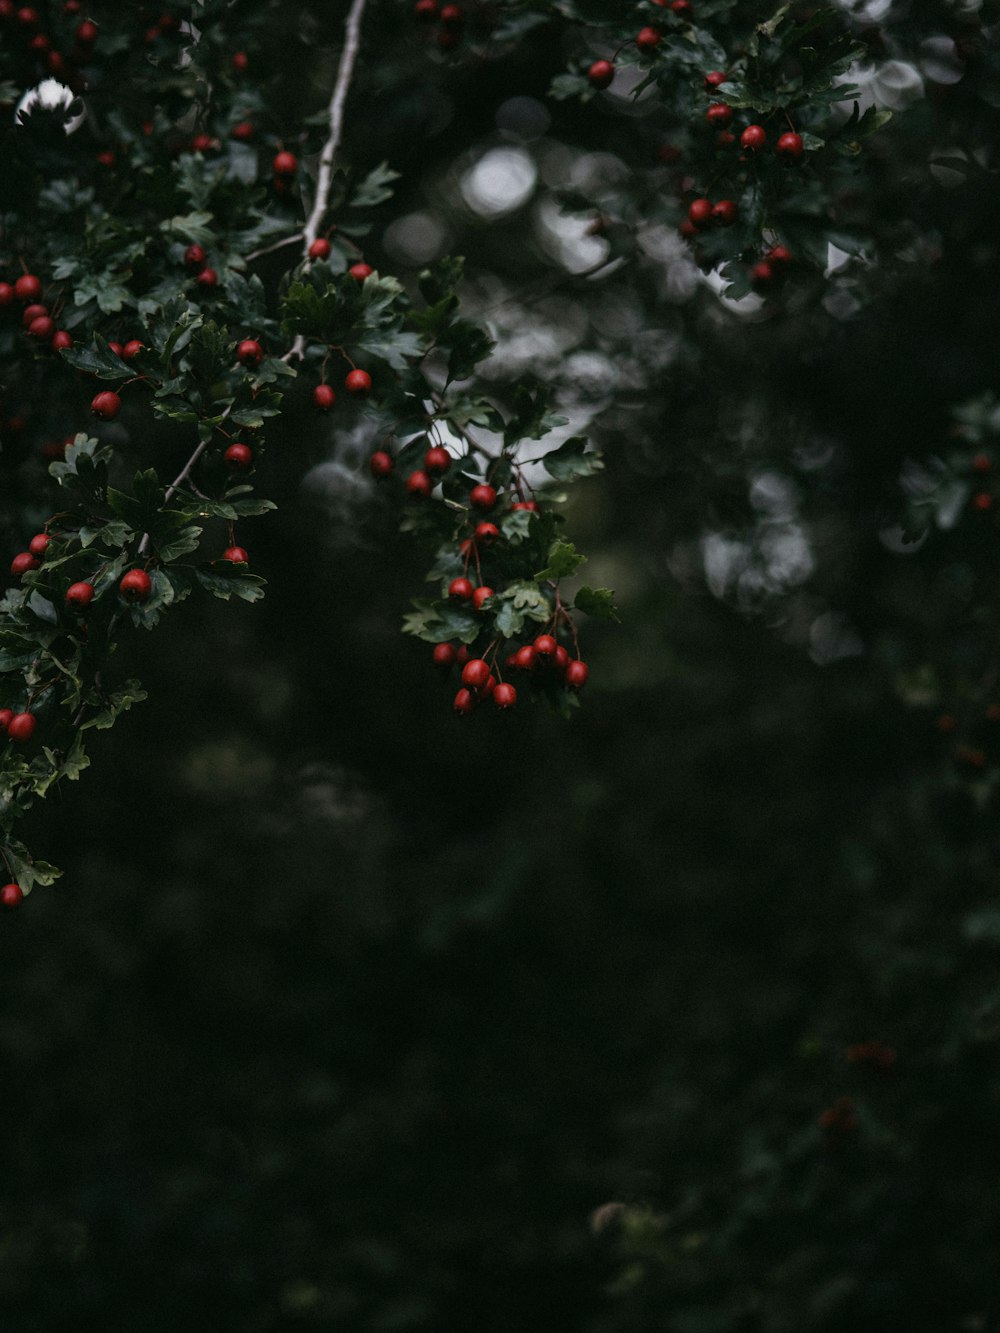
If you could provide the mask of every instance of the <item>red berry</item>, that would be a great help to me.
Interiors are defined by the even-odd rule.
[[[372,383],[370,375],[365,370],[355,369],[348,373],[345,379],[345,387],[350,394],[359,397],[367,396],[371,392]]]
[[[786,132],[779,137],[776,144],[776,152],[779,157],[789,162],[798,160],[804,152],[804,143],[802,137],[794,132]]]
[[[733,200],[721,200],[713,206],[711,214],[712,221],[719,226],[731,226],[736,222],[738,214],[737,206]]]
[[[210,135],[202,133],[193,137],[191,144],[192,151],[202,153],[209,151],[214,147],[218,146],[216,140]]]
[[[426,450],[424,457],[424,468],[427,473],[433,476],[440,476],[447,472],[451,463],[451,457],[447,450],[439,446],[432,446]]]
[[[493,700],[498,709],[504,710],[512,708],[517,704],[517,693],[515,687],[507,683],[498,683],[493,692]]]
[[[535,648],[531,645],[524,645],[515,652],[513,662],[514,667],[519,670],[529,671],[535,668],[537,660],[537,656]]]
[[[973,497],[973,505],[978,512],[987,512],[993,508],[994,500],[991,494],[984,492],[978,494]],[[16,556],[16,560],[22,558]]]
[[[328,384],[320,384],[315,387],[313,391],[313,402],[315,407],[322,411],[328,411],[334,406],[336,399],[335,391]]]
[[[21,744],[31,739],[37,727],[37,718],[30,712],[26,711],[14,715],[7,728],[10,739]]]
[[[251,339],[245,339],[238,344],[237,351],[237,360],[243,365],[254,368],[260,365],[264,355],[262,347],[258,341]]]
[[[706,119],[711,126],[718,129],[727,127],[733,119],[733,109],[725,103],[714,103],[706,110]]]
[[[200,268],[204,266],[207,257],[205,251],[201,245],[195,243],[189,246],[184,253],[184,261],[187,266],[194,268]]]
[[[793,257],[789,249],[783,245],[780,244],[773,247],[768,251],[767,260],[772,264],[787,266],[793,262]]]
[[[759,151],[766,144],[767,135],[765,130],[761,125],[753,124],[744,129],[741,135],[740,142],[743,149],[753,152]]]
[[[243,73],[247,70],[249,61],[245,52],[240,51],[235,53],[232,57],[231,64],[235,72],[239,73]]]
[[[532,500],[514,502],[512,506],[512,511],[516,511],[539,512],[539,507],[536,501]]]
[[[688,219],[694,227],[701,229],[708,225],[712,217],[713,205],[709,199],[703,197],[694,200],[688,208]]]
[[[254,136],[255,132],[255,128],[252,122],[248,121],[242,121],[233,126],[230,132],[230,137],[239,142],[249,142]]]
[[[121,355],[124,360],[131,362],[144,350],[144,345],[139,339],[131,339],[125,343]]]
[[[97,25],[89,19],[85,19],[78,26],[75,33],[76,41],[82,45],[90,45],[96,40],[98,33]]]
[[[329,240],[321,237],[313,241],[309,248],[309,256],[314,259],[321,260],[327,259],[331,253],[332,247]]]
[[[290,177],[296,174],[298,167],[298,160],[295,154],[289,151],[280,151],[274,157],[272,165],[274,173],[278,176]]]
[[[485,546],[491,546],[499,539],[500,533],[496,525],[485,520],[477,525],[474,532],[474,539],[476,543]]]
[[[207,288],[212,288],[216,287],[218,281],[216,271],[210,267],[206,267],[199,272],[196,276],[196,282],[201,286]]]
[[[541,634],[535,638],[532,645],[538,658],[548,659],[554,655],[558,646],[554,637],[548,634]]]
[[[352,265],[348,270],[350,276],[359,282],[364,282],[374,271],[371,266],[363,262],[359,262]]]
[[[26,307],[22,314],[22,327],[27,330],[35,319],[42,317],[48,314],[48,308],[43,304],[35,302]]]
[[[112,353],[120,358],[123,356],[123,348],[121,343],[112,340],[108,342],[108,348]]]
[[[91,413],[102,420],[113,420],[119,415],[122,405],[122,401],[118,394],[113,391],[105,390],[95,395],[91,402]]]
[[[753,265],[750,272],[750,280],[752,285],[758,288],[767,287],[773,283],[775,275],[773,268],[769,262],[762,260]]]
[[[10,568],[12,574],[19,577],[40,567],[40,562],[29,550],[18,554],[13,558]]]
[[[5,282],[0,282],[0,307],[6,307],[13,303],[15,296],[15,288],[11,285]]]
[[[369,466],[372,473],[378,480],[388,477],[394,471],[394,458],[386,451],[380,450],[373,453],[369,461]]]
[[[33,320],[27,331],[29,336],[39,341],[48,341],[53,337],[56,330],[55,321],[47,315],[42,315]]]
[[[246,444],[239,442],[234,442],[227,447],[223,456],[224,461],[228,466],[245,470],[251,466],[253,457],[252,451]]]
[[[464,23],[464,14],[461,8],[456,4],[447,4],[441,8],[440,19],[444,25],[456,26]]]
[[[552,656],[552,665],[558,672],[564,672],[569,662],[568,652],[563,645],[557,645],[556,649]]]
[[[25,6],[18,9],[16,15],[18,21],[22,26],[29,27],[37,26],[39,22],[39,17],[37,11],[30,7]]]
[[[423,470],[417,470],[408,477],[406,483],[406,488],[409,495],[414,498],[423,499],[429,497],[433,489],[433,483],[430,477]]]
[[[490,675],[490,670],[486,661],[477,657],[467,662],[463,668],[461,677],[463,685],[474,690],[481,690],[486,684]]]
[[[435,644],[432,655],[432,659],[435,666],[447,669],[453,665],[456,659],[456,651],[454,646],[450,643],[446,642]]]
[[[692,6],[689,0],[673,0],[670,6],[671,10],[680,17],[690,18],[692,14]]]
[[[712,71],[707,74],[704,79],[704,86],[706,90],[713,91],[722,84],[727,81],[727,73],[720,71]]]
[[[27,304],[38,300],[43,290],[41,281],[36,275],[26,274],[18,278],[13,286],[17,299]]]
[[[13,710],[9,708],[0,709],[0,730],[6,732],[14,715]]]
[[[71,335],[65,330],[57,330],[52,339],[51,344],[53,351],[59,352],[70,348],[74,345],[74,341]]]
[[[487,600],[495,595],[494,589],[485,585],[475,588],[472,599],[475,611],[480,611]]]
[[[451,600],[458,601],[467,601],[472,598],[474,591],[471,581],[466,577],[459,577],[452,580],[449,585],[448,591],[448,595]]]
[[[22,903],[24,895],[22,890],[17,883],[12,882],[4,885],[0,889],[0,904],[7,909],[13,909],[18,907]]]
[[[247,564],[249,559],[248,554],[245,549],[239,546],[234,545],[229,547],[222,553],[221,560],[225,562],[237,564]]]
[[[492,509],[496,503],[497,493],[493,487],[484,483],[476,486],[469,492],[469,500],[473,506],[485,510]]]
[[[679,226],[678,230],[681,236],[687,239],[693,239],[698,233],[698,229],[686,218]]]
[[[593,87],[600,90],[606,89],[612,83],[615,73],[615,67],[613,63],[606,60],[596,60],[590,67],[587,74],[588,80]]]
[[[29,543],[28,549],[31,554],[40,557],[44,555],[51,541],[51,539],[48,534],[43,532],[35,535]]]
[[[657,29],[648,26],[641,29],[636,38],[636,44],[640,51],[647,53],[656,49],[662,43],[662,35]]]
[[[736,141],[735,134],[727,130],[722,130],[717,133],[715,142],[718,147],[723,148],[731,147]]]
[[[125,573],[119,584],[120,593],[128,602],[143,602],[147,600],[152,588],[152,580],[146,571],[141,569],[132,569]]]
[[[425,21],[431,21],[437,16],[438,10],[437,0],[416,0],[414,11],[415,16],[418,20]]]
[[[972,460],[972,468],[979,473],[991,471],[992,463],[990,456],[984,453],[978,453]]]
[[[76,606],[82,608],[88,606],[94,595],[94,588],[89,582],[82,581],[71,584],[66,593],[66,601],[68,605]]]
[[[476,701],[474,695],[466,688],[460,688],[454,697],[453,706],[454,711],[460,715],[468,715],[472,713],[474,709]]]

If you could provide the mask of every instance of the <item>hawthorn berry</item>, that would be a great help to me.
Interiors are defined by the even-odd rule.
[[[191,147],[192,151],[202,153],[206,152],[217,146],[217,142],[210,134],[201,133],[194,136],[191,143]]]
[[[678,228],[680,235],[686,239],[693,239],[698,233],[698,229],[687,218],[681,222]]]
[[[313,241],[309,248],[309,257],[313,259],[322,260],[326,260],[329,256],[332,250],[331,242],[328,239],[320,237]]]
[[[57,330],[53,336],[51,342],[52,351],[60,352],[69,349],[74,345],[74,341],[71,335],[65,330]]]
[[[298,170],[298,160],[295,154],[289,151],[279,151],[273,159],[272,167],[276,176],[283,177],[293,177]]]
[[[408,477],[406,483],[406,488],[409,495],[414,498],[423,499],[431,495],[433,488],[433,482],[426,472],[418,469]]]
[[[221,559],[225,562],[237,564],[248,564],[249,557],[245,549],[239,546],[234,545],[227,548],[222,554]]]
[[[513,503],[512,507],[512,511],[516,511],[539,512],[539,507],[536,501],[532,500],[524,500]]]
[[[314,406],[320,410],[325,412],[330,410],[334,406],[336,399],[335,392],[332,387],[326,384],[320,384],[315,387],[312,394]]]
[[[251,466],[253,457],[252,451],[246,444],[239,442],[233,442],[226,449],[223,456],[224,462],[231,467],[245,470]]]
[[[662,43],[662,34],[655,28],[648,26],[641,29],[636,38],[636,45],[643,53],[648,53],[656,49]]]
[[[469,496],[470,503],[477,508],[487,510],[493,508],[496,503],[497,495],[495,488],[490,485],[484,483],[476,486],[470,491]]]
[[[361,261],[350,266],[348,270],[350,276],[359,282],[364,282],[374,271],[371,266]]]
[[[249,63],[248,58],[245,52],[240,51],[233,54],[231,61],[231,65],[234,71],[238,73],[242,73],[246,72]]]
[[[38,300],[43,290],[41,280],[33,274],[24,274],[15,281],[14,289],[17,299],[25,303],[30,303]]]
[[[559,644],[552,655],[552,665],[558,672],[564,672],[569,663],[569,658],[568,653],[564,646]]]
[[[492,546],[500,538],[500,533],[496,525],[487,521],[478,524],[474,531],[474,539],[477,544],[485,546]]]
[[[713,207],[711,213],[711,219],[718,226],[728,227],[736,222],[738,214],[737,206],[734,201],[728,199],[717,202]]]
[[[473,658],[464,665],[461,678],[463,685],[473,690],[482,690],[490,677],[490,669],[486,661],[480,658]]]
[[[446,669],[450,668],[454,664],[456,657],[456,651],[453,645],[447,642],[435,644],[432,655],[432,659],[435,666]]]
[[[993,508],[994,500],[992,495],[986,492],[982,492],[975,495],[972,502],[975,509],[980,512],[988,512]],[[20,557],[15,558],[20,560]]]
[[[131,339],[125,343],[122,349],[121,355],[124,360],[131,362],[144,350],[144,345],[139,339]]]
[[[91,402],[91,410],[92,414],[102,420],[109,421],[115,419],[121,411],[122,403],[120,396],[112,390],[104,390],[96,394]]]
[[[22,314],[22,327],[27,330],[35,319],[42,317],[48,314],[48,308],[43,304],[35,302],[26,307]]]
[[[681,17],[690,18],[692,15],[692,6],[689,0],[672,0],[670,7],[673,12]]]
[[[757,288],[765,288],[774,282],[775,274],[773,267],[766,259],[753,264],[750,273],[750,280],[752,285]]]
[[[56,331],[55,321],[47,315],[41,315],[33,320],[27,330],[29,336],[39,341],[49,341],[54,335]]]
[[[763,126],[753,124],[746,127],[741,134],[740,142],[743,149],[752,152],[757,152],[763,147],[767,139],[767,135]]]
[[[119,586],[120,593],[127,602],[143,602],[147,600],[152,588],[152,581],[148,573],[141,569],[133,569],[126,572],[120,581]]]
[[[374,477],[381,479],[388,477],[394,471],[394,460],[388,452],[383,450],[378,450],[371,455],[369,466]]]
[[[779,158],[789,162],[796,161],[804,154],[804,143],[802,137],[794,132],[786,132],[779,137],[776,144],[776,152]]]
[[[92,601],[94,594],[94,588],[89,582],[81,581],[71,584],[66,593],[66,604],[82,608],[87,606]]]
[[[40,562],[29,550],[18,554],[14,557],[11,563],[10,570],[13,575],[20,577],[26,573],[40,568]]]
[[[713,206],[708,198],[703,197],[694,200],[688,208],[688,219],[694,227],[701,229],[708,225],[712,218]]]
[[[495,595],[494,589],[488,586],[484,585],[475,589],[472,600],[475,611],[480,611],[487,600]]]
[[[554,637],[544,633],[537,636],[534,640],[532,646],[538,658],[545,659],[551,658],[555,653],[558,646]]]
[[[433,476],[441,476],[447,472],[451,464],[451,457],[447,450],[440,446],[431,446],[426,451],[424,457],[424,471]]]
[[[440,21],[445,25],[454,27],[464,23],[464,14],[459,5],[451,3],[443,6],[440,13]]]
[[[85,46],[93,44],[98,35],[98,29],[96,24],[91,20],[85,18],[77,27],[75,33],[75,37],[78,43]]]
[[[41,558],[44,555],[51,541],[50,536],[45,532],[34,535],[28,544],[28,549],[31,554]]]
[[[5,282],[0,282],[0,307],[6,307],[13,303],[15,296],[15,289],[12,285]]]
[[[18,907],[22,903],[24,895],[22,890],[17,883],[11,882],[0,887],[0,905],[7,909],[13,909]]]
[[[12,740],[18,743],[24,743],[30,740],[34,734],[37,727],[37,717],[28,710],[14,715],[7,727],[8,734]]]
[[[448,595],[451,600],[456,601],[469,601],[473,596],[474,592],[474,588],[471,580],[466,577],[457,577],[450,582],[448,590]]]
[[[775,265],[787,266],[792,263],[793,257],[789,249],[785,246],[779,244],[771,248],[768,252],[766,258],[770,264]]]
[[[366,371],[359,369],[354,369],[348,373],[345,379],[345,387],[350,394],[357,397],[367,396],[371,392],[372,383],[370,375]]]
[[[418,20],[426,22],[432,21],[438,15],[438,7],[437,0],[416,0],[414,11],[415,16]]]
[[[528,644],[520,647],[513,656],[513,664],[516,669],[525,671],[529,671],[534,669],[537,663],[537,654],[533,645]]]
[[[184,257],[184,261],[187,266],[194,268],[200,268],[204,266],[207,257],[206,252],[201,245],[194,243],[185,250]]]
[[[14,715],[13,709],[8,708],[0,709],[0,730],[7,731],[10,722]]]
[[[713,71],[706,74],[704,81],[704,86],[707,91],[713,91],[726,81],[728,76],[725,72],[719,71]]]
[[[615,73],[615,67],[613,63],[602,59],[591,63],[587,76],[591,86],[599,90],[605,89],[612,83]]]
[[[108,348],[112,353],[120,358],[123,356],[123,347],[121,343],[112,340],[107,343]]]
[[[456,713],[463,716],[471,714],[474,709],[476,701],[474,696],[470,690],[464,687],[459,689],[454,698],[453,704],[453,708]]]
[[[29,27],[37,26],[39,22],[39,17],[37,11],[31,7],[25,6],[18,9],[16,15],[18,21],[22,26]]]
[[[260,365],[264,355],[263,350],[259,342],[253,339],[243,339],[237,347],[237,360],[245,366],[255,368]]]
[[[498,709],[503,710],[513,708],[517,702],[517,692],[514,686],[507,683],[498,683],[493,690],[493,701]]]
[[[218,280],[216,271],[209,267],[205,267],[196,276],[196,282],[201,286],[205,288],[213,288],[217,286]]]
[[[254,136],[255,132],[255,128],[252,122],[248,121],[241,121],[232,127],[229,137],[239,142],[249,142]]]
[[[729,105],[720,102],[711,104],[706,111],[706,119],[713,128],[726,128],[733,119],[733,110]]]

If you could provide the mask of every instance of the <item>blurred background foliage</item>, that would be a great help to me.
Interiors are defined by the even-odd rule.
[[[869,255],[791,280],[779,297],[725,303],[670,227],[631,225],[623,255],[579,200],[633,200],[668,175],[639,102],[552,103],[545,90],[584,42],[577,26],[548,22],[488,58],[441,51],[401,4],[372,10],[345,152],[353,169],[387,161],[403,175],[364,254],[408,282],[441,253],[467,255],[467,301],[497,332],[497,391],[529,372],[558,385],[566,414],[606,451],[607,473],[579,484],[570,517],[591,557],[586,580],[617,588],[624,625],[587,628],[591,683],[571,725],[537,710],[456,720],[424,646],[399,636],[400,611],[423,582],[422,554],[398,531],[398,496],[369,484],[365,427],[316,421],[304,385],[271,440],[265,485],[280,511],[252,524],[255,567],[270,583],[260,608],[190,599],[157,635],[133,635],[127,654],[151,699],[95,744],[94,768],[31,815],[27,835],[66,875],[2,922],[0,1301],[3,1328],[28,1333],[83,1329],[587,1330],[591,1333],[798,1333],[840,1330],[987,1333],[1000,1327],[995,1269],[1000,925],[996,782],[997,514],[986,505],[996,433],[998,242],[996,31],[986,7],[872,2],[852,14],[874,57],[861,71],[878,105],[913,90],[877,140],[853,206],[871,235]],[[344,6],[266,7],[258,42],[263,97],[293,128],[324,105]]]

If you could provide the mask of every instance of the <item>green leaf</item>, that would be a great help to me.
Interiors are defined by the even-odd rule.
[[[603,469],[603,457],[598,451],[586,452],[587,440],[582,437],[572,437],[557,449],[544,455],[541,460],[542,464],[552,477],[561,481],[566,481],[595,474]]]
[[[264,596],[265,579],[239,571],[237,567],[222,562],[210,567],[200,566],[195,568],[194,574],[199,583],[214,596],[223,600],[228,600],[233,596],[248,602],[255,602]]]
[[[551,579],[557,580],[573,574],[580,565],[586,561],[587,557],[577,552],[574,545],[557,538],[549,547],[547,567],[534,576],[536,580]]]
[[[574,602],[574,608],[581,611],[595,619],[614,621],[620,623],[618,613],[614,601],[614,594],[612,590],[604,588],[594,589],[584,585],[577,592]]]

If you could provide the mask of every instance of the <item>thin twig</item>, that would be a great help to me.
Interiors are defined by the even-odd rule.
[[[168,488],[165,494],[163,503],[165,507],[175,495],[184,481],[188,479],[193,468],[202,454],[208,446],[209,440],[202,440],[187,461],[181,471]],[[148,555],[151,543],[150,534],[146,531],[141,540],[137,552],[137,557],[141,559]]]
[[[259,258],[292,244],[299,242],[303,234],[300,230],[291,235],[250,253],[249,255],[245,256],[245,262],[249,263]]]

